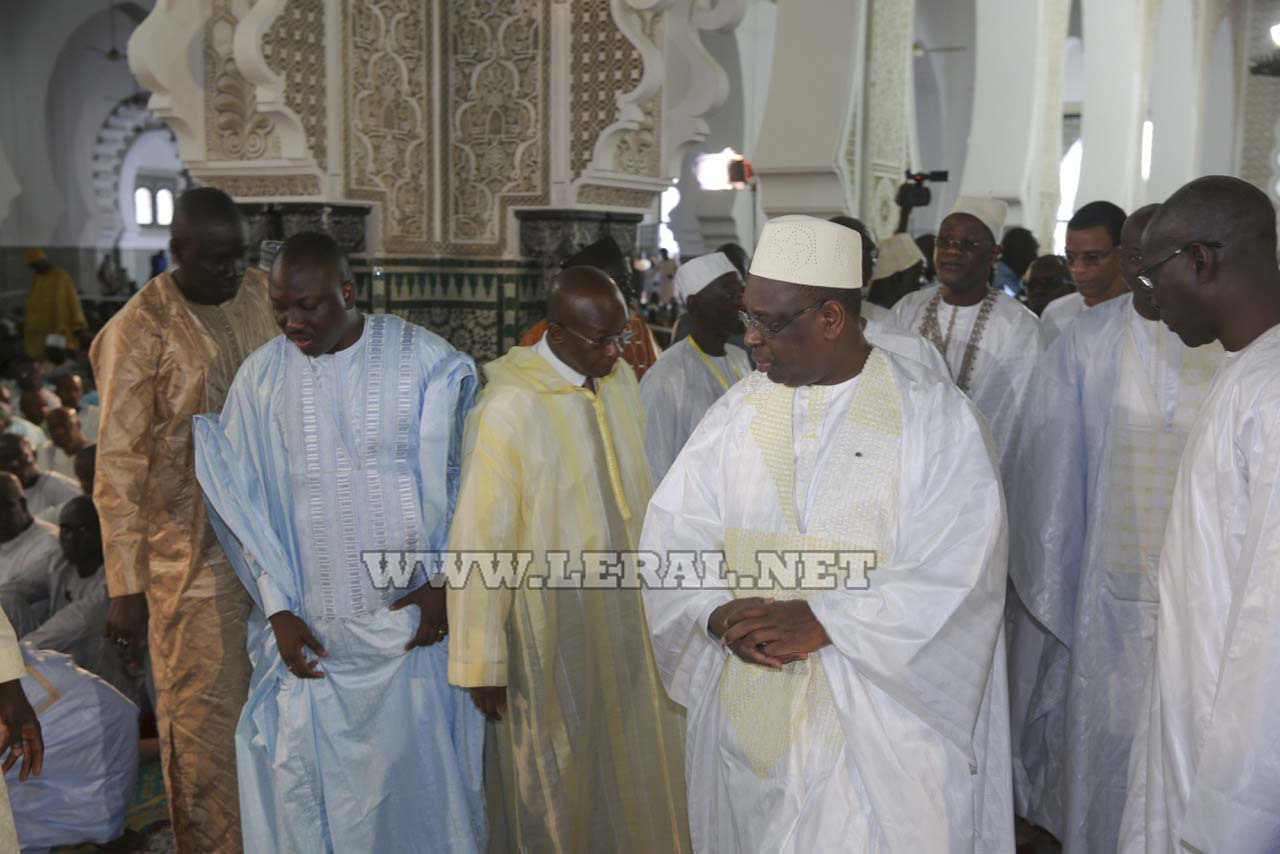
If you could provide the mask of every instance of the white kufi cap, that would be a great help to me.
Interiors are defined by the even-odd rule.
[[[1008,211],[1007,203],[1002,200],[990,197],[961,196],[947,216],[958,213],[973,216],[985,225],[991,231],[993,242],[1000,243]]]
[[[925,260],[915,241],[906,233],[897,233],[880,243],[872,280],[880,280],[909,269]]]
[[[695,295],[719,278],[730,273],[738,273],[736,269],[725,254],[717,252],[700,256],[684,263],[678,268],[675,278],[675,287],[681,300],[686,300]]]
[[[861,261],[861,237],[857,232],[838,224],[807,216],[784,216],[772,219],[766,223],[758,242],[750,269],[751,275],[799,285],[849,290],[862,288]]]

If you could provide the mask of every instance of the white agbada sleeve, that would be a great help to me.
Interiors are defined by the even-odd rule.
[[[902,451],[902,486],[895,539],[886,565],[870,571],[868,589],[823,591],[808,600],[837,650],[853,668],[972,757],[975,726],[993,666],[1004,667],[992,659],[1001,629],[1006,581],[1006,536],[1004,503],[990,442],[975,409],[954,386],[935,384],[912,396],[910,388],[903,390],[905,433]]]
[[[1273,406],[1260,409],[1266,416],[1245,424],[1235,445],[1249,481],[1249,518],[1240,553],[1250,564],[1242,576],[1245,588],[1234,598],[1227,625],[1228,639],[1210,719],[1197,754],[1183,758],[1192,763],[1191,783],[1181,837],[1184,844],[1203,852],[1272,852],[1280,842],[1280,618],[1280,498],[1280,421]]]
[[[649,505],[640,542],[641,551],[657,553],[668,568],[675,552],[719,551],[724,548],[724,529],[719,498],[719,477],[723,460],[733,443],[725,438],[738,402],[746,390],[743,383],[722,397],[708,412],[683,449]],[[700,590],[645,590],[643,595],[652,648],[662,681],[673,700],[687,707],[692,695],[691,686],[706,684],[706,680],[718,678],[726,652],[707,630],[708,620],[713,610],[733,598],[720,574],[718,565],[707,568]]]
[[[655,371],[650,369],[640,383],[639,392],[645,416],[645,451],[654,483],[660,483],[682,448],[679,410],[681,403],[681,390],[677,385],[684,375],[678,371]]]

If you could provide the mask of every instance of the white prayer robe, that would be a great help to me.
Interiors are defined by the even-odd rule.
[[[1004,507],[989,440],[974,409],[954,385],[906,359],[875,349],[860,376],[839,386],[787,389],[758,372],[732,389],[708,412],[650,502],[640,548],[663,554],[723,550],[737,576],[753,575],[754,554],[772,549],[873,550],[877,561],[867,589],[815,591],[806,599],[834,643],[808,659],[770,672],[727,655],[706,630],[714,608],[755,590],[734,591],[713,561],[704,585],[690,589],[645,591],[645,608],[656,661],[670,697],[688,708],[686,769],[694,850],[711,854],[730,852],[1013,852],[1002,616],[1006,585]],[[802,595],[795,589],[776,591],[786,599]]]
[[[24,489],[28,510],[32,516],[50,521],[56,525],[58,519],[58,513],[63,505],[72,498],[82,494],[79,482],[69,477],[55,472],[43,471],[33,485]]]
[[[100,418],[98,406],[86,403],[82,403],[78,413],[82,433],[89,444],[96,442]]]
[[[126,812],[134,796],[139,758],[138,707],[100,678],[75,666],[71,657],[48,650],[38,650],[24,641],[20,652],[26,668],[20,683],[40,722],[45,749],[44,766],[40,775],[19,782],[20,765],[13,766],[5,776],[19,841],[23,852],[47,851],[51,847],[113,842],[124,832]],[[10,851],[0,840],[0,851]]]
[[[645,415],[645,450],[653,481],[660,481],[709,407],[733,385],[750,374],[753,369],[744,349],[726,344],[724,356],[712,357],[699,350],[690,338],[685,338],[665,350],[640,382],[639,392]]]
[[[1055,299],[1046,306],[1040,317],[1042,335],[1046,349],[1059,337],[1070,323],[1088,309],[1081,294],[1077,291]]]
[[[1122,824],[1122,851],[1155,854],[1190,851],[1238,854],[1276,851],[1280,836],[1280,701],[1280,465],[1280,326],[1275,326],[1239,352],[1228,354],[1187,441],[1174,493],[1158,571],[1159,608],[1155,646],[1155,666],[1148,679],[1149,712],[1139,726],[1130,762],[1129,795]]]
[[[58,527],[35,518],[31,525],[14,539],[0,544],[0,602],[18,638],[33,630],[48,617],[50,605],[49,589],[55,580],[71,570],[63,557],[59,542]]]
[[[74,469],[74,457],[67,454],[53,442],[49,442],[37,451],[37,465],[44,471],[53,472],[74,480],[76,476]]]
[[[950,379],[949,367],[936,346],[919,335],[895,325],[891,318],[876,319],[871,316],[864,315],[866,322],[864,329],[864,337],[874,346],[880,347],[894,354],[913,359],[936,373],[941,377]]]
[[[988,422],[999,460],[1007,454],[1018,412],[1037,358],[1043,348],[1037,316],[1002,291],[997,297],[978,346],[967,393]],[[953,380],[959,382],[965,353],[980,311],[980,305],[961,307],[951,306],[942,301],[938,309],[938,323],[944,338],[954,315],[955,325],[945,356]],[[938,285],[905,295],[895,306],[895,324],[921,335],[928,303],[939,291]]]
[[[1155,574],[1182,447],[1224,354],[1218,344],[1190,350],[1163,324],[1140,317],[1128,294],[1095,307],[1072,323],[1038,363],[1020,419],[1012,479],[1006,484],[1010,511],[1010,577],[1019,597],[1011,632],[1010,693],[1013,710],[1015,803],[1021,814],[1055,834],[1068,854],[1108,854],[1116,849],[1125,793],[1129,748],[1141,706],[1143,681],[1150,668],[1156,615]]]
[[[861,316],[871,322],[891,322],[893,315],[892,310],[871,302],[864,298],[861,303]]]
[[[106,639],[108,593],[105,573],[102,569],[84,578],[72,567],[67,567],[49,579],[47,616],[36,629],[22,636],[22,640],[37,649],[51,650],[73,656],[77,665],[105,680],[132,701],[139,700],[139,686],[130,673],[120,649]]]
[[[338,353],[309,357],[282,335],[263,345],[241,364],[220,415],[194,417],[195,467],[207,511],[232,566],[254,601],[247,627],[247,648],[255,668],[235,736],[244,850],[280,854],[404,851],[464,854],[485,850],[485,819],[481,786],[483,718],[467,693],[447,685],[448,641],[404,650],[422,618],[417,607],[393,611],[386,607],[426,580],[412,565],[400,586],[371,572],[373,553],[439,551],[445,543],[458,486],[462,425],[474,391],[474,364],[439,336],[393,315],[367,315],[359,341]],[[288,672],[267,618],[283,610],[299,615],[330,654],[319,660],[324,679],[300,679]]]

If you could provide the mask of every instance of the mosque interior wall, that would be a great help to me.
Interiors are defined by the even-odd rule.
[[[663,211],[658,198],[673,185],[681,197],[667,224],[686,257],[732,240],[750,247],[766,216],[789,212],[859,215],[885,238],[897,224],[893,197],[904,170],[949,170],[949,182],[934,185],[934,203],[913,215],[912,232],[931,231],[959,191],[998,194],[1047,247],[1058,224],[1060,164],[1077,128],[1085,142],[1078,201],[1104,196],[1128,207],[1162,196],[1204,169],[1240,174],[1276,195],[1280,83],[1246,73],[1249,59],[1273,50],[1268,27],[1280,21],[1280,0],[832,0],[787,4],[764,0],[196,0],[176,4],[139,0],[117,4],[116,39],[128,60],[111,63],[92,49],[110,42],[109,15],[98,2],[11,0],[0,49],[6,121],[0,125],[0,295],[18,302],[30,279],[20,260],[22,248],[41,244],[93,295],[97,262],[113,248],[134,279],[145,280],[149,255],[166,242],[165,230],[130,223],[134,175],[176,171],[179,182],[221,186],[243,204],[257,243],[317,225],[333,230],[352,254],[365,304],[425,321],[484,359],[500,354],[539,313],[546,280],[560,259],[607,232],[632,255],[653,245]],[[727,148],[743,154],[755,168],[754,190],[701,190],[696,158]],[[1142,177],[1144,121],[1154,123],[1149,177]]]

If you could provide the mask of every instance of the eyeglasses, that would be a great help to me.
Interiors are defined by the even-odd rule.
[[[739,318],[743,325],[749,329],[753,328],[759,331],[765,339],[770,339],[777,335],[790,324],[801,316],[824,304],[828,300],[824,298],[781,320],[769,322],[763,321],[746,311],[738,311]]]
[[[1074,266],[1079,265],[1090,268],[1099,266],[1104,260],[1116,251],[1114,247],[1106,252],[1089,252],[1078,254],[1070,252],[1064,253],[1068,266]]]
[[[1201,245],[1213,249],[1223,249],[1223,244],[1219,242],[1191,241],[1182,246],[1161,260],[1146,267],[1139,272],[1136,277],[1140,284],[1148,291],[1154,291],[1155,287],[1154,272],[1160,267],[1197,245]]]
[[[602,336],[595,339],[589,338],[566,325],[561,323],[556,323],[557,326],[570,332],[583,341],[595,348],[605,348],[609,343],[613,343],[619,350],[623,350],[635,336],[635,331],[628,327],[618,334]]]
[[[935,247],[937,251],[948,250],[958,251],[964,254],[969,254],[987,245],[987,241],[977,241],[969,239],[961,239],[939,238],[935,242]]]

